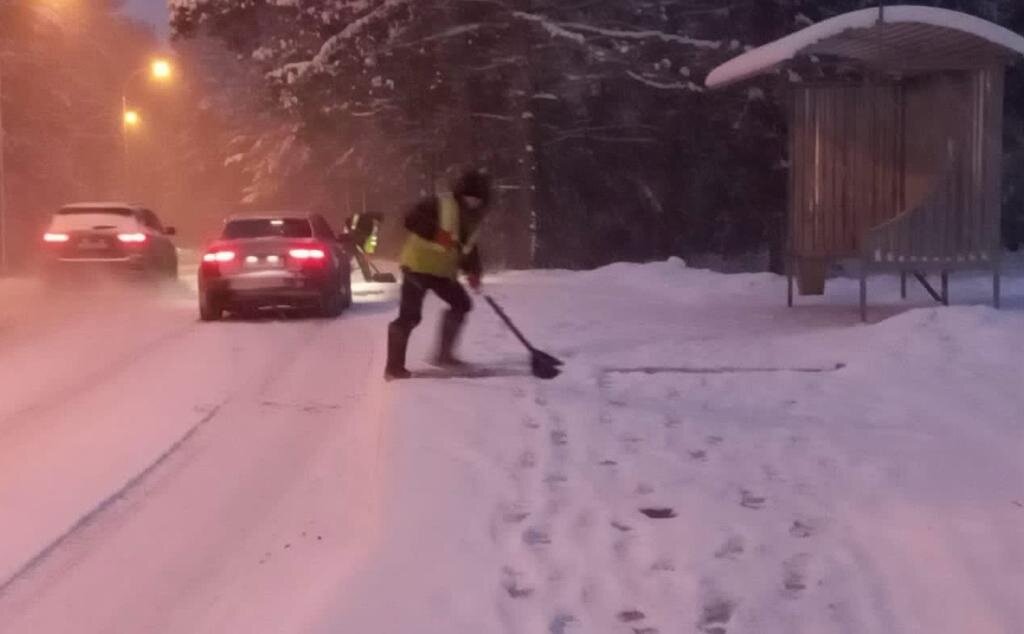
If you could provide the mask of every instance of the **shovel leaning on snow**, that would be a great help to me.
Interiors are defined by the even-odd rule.
[[[562,361],[551,355],[537,349],[530,343],[493,298],[488,295],[484,295],[485,299],[502,320],[531,354],[531,370],[535,377],[548,380],[556,378],[561,372]]]

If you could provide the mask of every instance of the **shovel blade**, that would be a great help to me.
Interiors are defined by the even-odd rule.
[[[395,275],[390,273],[377,273],[372,276],[372,281],[376,283],[387,284],[393,284],[397,283],[397,279]]]
[[[533,350],[531,356],[531,366],[532,372],[535,377],[547,380],[553,379],[559,376],[561,372],[560,366],[564,363],[556,358],[548,354],[541,351]]]

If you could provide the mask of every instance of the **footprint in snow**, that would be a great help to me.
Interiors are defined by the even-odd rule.
[[[694,451],[689,451],[688,453],[692,460],[699,462],[707,462],[707,451],[703,450],[696,450]]]
[[[621,612],[617,615],[619,620],[624,623],[631,624],[636,623],[639,627],[633,627],[633,634],[658,634],[659,630],[657,628],[648,626],[639,626],[639,621],[643,621],[646,617],[645,613],[639,610],[626,610]]]
[[[806,568],[810,561],[810,555],[803,553],[794,556],[783,563],[783,586],[787,595],[791,598],[796,598],[807,588],[806,573]]]
[[[741,498],[740,505],[748,509],[759,510],[763,508],[766,502],[766,498],[758,496],[744,489],[741,492]]]
[[[503,575],[502,586],[510,598],[517,599],[525,599],[532,595],[535,590],[531,587],[526,587],[521,582],[522,573],[521,573],[510,567],[507,566],[503,568]]]
[[[615,460],[605,459],[607,460],[602,460],[599,464],[600,466],[604,466],[608,467],[611,466],[615,466],[618,464]]]
[[[655,561],[651,566],[651,570],[657,572],[672,572],[676,570],[676,567],[673,561],[669,558],[662,558]]]
[[[642,620],[646,617],[643,611],[632,609],[622,611],[617,615],[619,620],[624,623],[631,623]]]
[[[505,523],[512,524],[517,524],[529,517],[530,513],[518,506],[513,506],[502,511],[502,518]]]
[[[528,528],[523,534],[523,542],[529,545],[544,545],[551,544],[551,539],[547,532],[536,528]]]
[[[731,536],[714,554],[715,559],[735,559],[745,551],[745,540],[740,536]]]
[[[640,512],[649,518],[654,519],[669,519],[677,517],[676,511],[669,507],[650,507],[638,509]]]
[[[631,540],[628,538],[616,539],[612,546],[612,550],[619,559],[625,559],[630,555],[631,545]]]
[[[654,492],[654,487],[648,483],[641,482],[637,485],[636,490],[637,495],[648,495]]]
[[[817,528],[811,521],[803,520],[795,520],[789,530],[789,534],[793,537],[802,539],[811,537],[817,532]]]
[[[627,444],[635,444],[643,442],[645,438],[631,434],[623,434],[619,439],[622,443]]]
[[[546,476],[544,480],[545,483],[551,486],[567,483],[568,477],[564,474],[558,473],[553,473]]]
[[[549,626],[549,634],[565,634],[570,625],[576,622],[576,619],[573,615],[561,614],[553,618]]]
[[[550,438],[553,445],[559,446],[563,446],[568,444],[568,435],[565,431],[559,430],[555,430],[550,433]]]
[[[718,446],[724,442],[724,438],[720,436],[716,435],[712,435],[705,438],[708,445],[713,446]]]
[[[522,453],[517,461],[517,465],[522,469],[530,469],[536,466],[537,462],[536,455],[530,451],[526,451]]]
[[[726,626],[731,620],[735,610],[735,603],[725,598],[714,598],[703,605],[701,617],[698,623],[698,629],[705,634],[726,634]]]

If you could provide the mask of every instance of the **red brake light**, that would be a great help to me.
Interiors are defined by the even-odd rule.
[[[147,237],[144,233],[122,233],[118,234],[118,238],[121,242],[126,243],[142,243],[146,241]]]
[[[288,252],[290,257],[297,260],[323,260],[327,256],[323,250],[319,249],[297,248],[299,249],[292,249]]]
[[[203,261],[213,263],[213,262],[220,263],[224,263],[233,261],[237,255],[233,251],[221,250],[207,253],[203,256]]]
[[[50,243],[65,243],[69,241],[70,237],[68,234],[62,233],[46,233],[43,238],[45,242]]]

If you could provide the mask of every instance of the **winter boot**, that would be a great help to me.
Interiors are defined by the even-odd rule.
[[[410,378],[412,374],[405,368],[407,346],[411,333],[399,325],[393,323],[389,325],[388,332],[387,362],[385,372],[385,380],[405,379]]]
[[[468,365],[454,355],[454,349],[462,329],[465,319],[465,313],[458,313],[450,310],[445,313],[441,326],[438,351],[432,362],[434,366],[452,368],[464,367]]]

